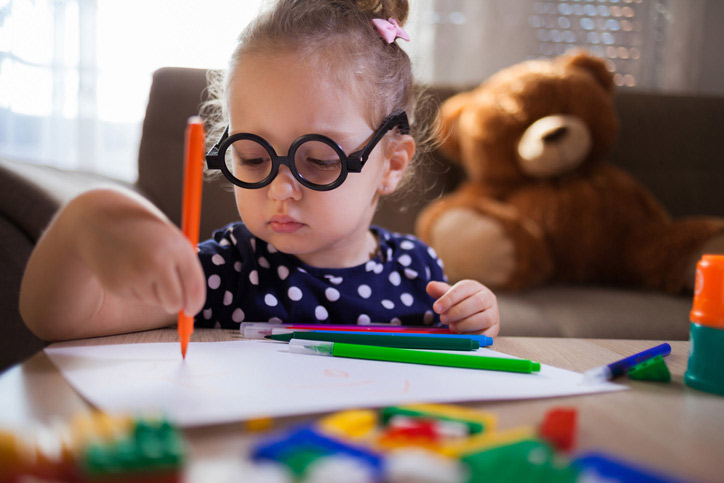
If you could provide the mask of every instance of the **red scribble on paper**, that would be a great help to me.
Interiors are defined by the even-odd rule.
[[[325,369],[324,371],[324,375],[326,376],[333,377],[348,378],[349,374],[345,371],[338,369]]]

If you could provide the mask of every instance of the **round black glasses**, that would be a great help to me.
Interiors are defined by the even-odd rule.
[[[398,127],[401,134],[408,134],[410,129],[407,114],[403,111],[398,111],[386,118],[363,148],[347,155],[335,141],[328,137],[318,134],[306,134],[296,139],[289,148],[287,156],[278,156],[271,145],[260,136],[249,133],[239,133],[229,136],[228,126],[219,140],[206,155],[207,168],[211,170],[221,170],[227,179],[238,186],[249,189],[258,189],[270,184],[277,174],[280,165],[286,165],[297,180],[304,186],[317,191],[331,190],[341,185],[349,173],[359,173],[373,150],[387,132]]]

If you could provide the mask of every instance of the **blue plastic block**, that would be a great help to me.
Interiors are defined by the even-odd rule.
[[[269,460],[281,462],[293,457],[294,454],[299,452],[319,454],[320,457],[333,454],[342,454],[359,459],[373,468],[375,472],[382,472],[383,457],[375,452],[366,448],[352,444],[341,439],[333,438],[316,431],[311,424],[303,424],[260,440],[251,450],[251,459],[256,460]]]
[[[591,473],[597,474],[599,478],[625,483],[678,483],[683,481],[661,473],[657,471],[637,463],[634,464],[619,457],[600,452],[592,452],[580,456],[573,461],[573,465],[577,466],[581,476]]]

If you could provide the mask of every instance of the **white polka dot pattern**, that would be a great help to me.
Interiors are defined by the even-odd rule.
[[[370,260],[357,267],[321,269],[307,265],[294,256],[281,252],[275,247],[251,235],[243,224],[236,223],[214,233],[214,239],[199,244],[199,256],[205,271],[207,284],[207,300],[196,321],[197,327],[212,327],[218,322],[223,328],[233,328],[243,321],[273,321],[278,322],[309,321],[366,325],[377,323],[404,325],[439,324],[439,318],[431,309],[434,300],[426,293],[426,285],[431,280],[445,280],[439,260],[431,249],[414,237],[394,234],[377,227],[372,229],[380,243],[378,253]]]
[[[221,283],[221,279],[219,275],[215,274],[212,275],[208,277],[208,287],[212,289],[213,290],[215,290],[219,288]]]
[[[232,313],[232,320],[237,323],[244,321],[245,315],[242,309],[238,308],[236,308]]]
[[[340,297],[340,293],[337,289],[330,287],[325,290],[325,295],[327,299],[331,302],[333,302],[337,301]]]
[[[289,288],[287,293],[290,300],[294,301],[298,301],[302,299],[303,295],[303,292],[298,288],[299,287],[293,286]]]
[[[326,320],[328,317],[328,313],[326,309],[322,306],[320,305],[315,308],[315,318],[320,321]]]

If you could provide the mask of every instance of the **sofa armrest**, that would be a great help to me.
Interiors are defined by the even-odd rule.
[[[54,167],[16,162],[0,158],[0,184],[3,188],[0,192],[0,216],[7,219],[26,235],[33,245],[59,208],[69,200],[82,192],[92,188],[107,185],[123,186],[133,189],[133,185],[92,173],[59,169]]]
[[[19,290],[26,263],[37,241],[58,209],[74,196],[89,189],[105,185],[129,185],[94,174],[15,162],[0,158],[0,245],[0,339],[0,371],[13,364],[31,355],[43,346],[43,342],[28,330],[21,319],[18,308]]]

